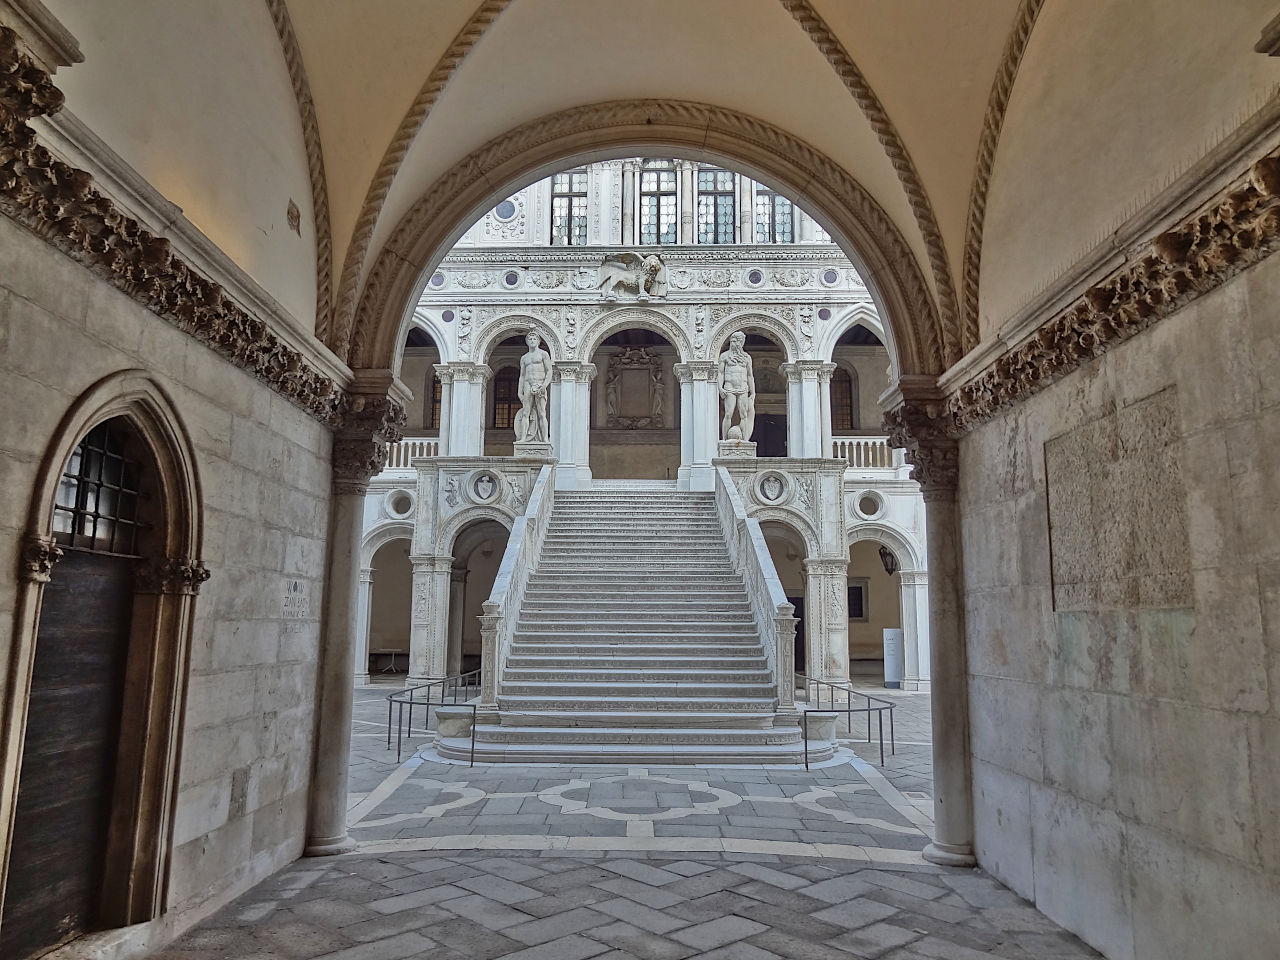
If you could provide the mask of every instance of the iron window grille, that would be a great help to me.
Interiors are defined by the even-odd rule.
[[[123,430],[109,421],[90,429],[72,454],[58,483],[53,514],[53,534],[57,542],[74,548],[128,556],[138,556],[138,534],[145,526],[139,518],[139,505],[144,496],[140,488],[142,466],[127,454],[127,439]]]

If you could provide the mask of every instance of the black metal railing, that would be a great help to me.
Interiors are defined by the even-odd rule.
[[[387,736],[387,750],[391,747],[393,708],[395,712],[397,763],[401,757],[403,739],[406,735],[412,737],[414,708],[422,708],[424,715],[422,730],[428,734],[432,708],[449,705],[469,707],[472,711],[470,761],[474,766],[476,704],[465,702],[478,694],[481,680],[481,670],[477,669],[469,672],[403,688],[385,696],[388,703]]]
[[[804,681],[806,701],[810,701],[816,692],[816,707],[804,707],[801,718],[804,747],[805,769],[809,770],[808,719],[810,714],[846,716],[848,732],[852,733],[853,714],[864,713],[867,719],[867,742],[871,744],[871,714],[876,713],[879,735],[880,767],[885,764],[884,737],[884,714],[888,712],[890,733],[890,755],[896,755],[896,740],[894,730],[894,709],[896,705],[891,701],[854,690],[848,684],[814,679],[797,672],[796,679]],[[822,702],[824,688],[827,695],[828,705],[824,709]],[[862,698],[866,703],[862,706],[856,705],[854,697]],[[844,706],[837,705],[842,701]]]

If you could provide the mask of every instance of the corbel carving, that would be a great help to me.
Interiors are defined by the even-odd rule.
[[[919,483],[926,500],[933,494],[952,494],[957,487],[959,474],[957,437],[959,432],[953,419],[947,412],[940,398],[908,399],[886,413],[884,423],[890,446],[904,449],[906,458],[912,465],[911,478]]]
[[[402,430],[407,420],[403,405],[385,395],[357,394],[352,396],[343,411],[333,449],[333,492],[339,495],[363,495],[367,490],[370,479],[384,468],[388,454],[388,445],[402,439]]]
[[[138,566],[135,572],[136,590],[141,593],[191,595],[197,595],[201,585],[209,579],[210,572],[203,562],[189,558],[167,558],[161,561],[145,561]]]
[[[63,552],[52,538],[32,536],[28,536],[24,542],[21,555],[20,572],[20,581],[35,583],[47,583],[50,579],[53,567],[63,557]]]

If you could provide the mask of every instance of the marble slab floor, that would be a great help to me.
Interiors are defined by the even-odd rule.
[[[889,693],[896,706],[897,753],[878,768],[878,749],[858,723],[834,761],[806,772],[803,767],[463,765],[436,759],[421,731],[403,744],[401,763],[386,746],[386,685],[358,688],[353,727],[349,825],[361,849],[343,857],[300,861],[238,899],[156,956],[168,960],[395,960],[408,957],[540,960],[681,960],[685,958],[831,960],[981,960],[1061,960],[1099,956],[981,871],[938,867],[922,860],[932,810],[927,694]]]

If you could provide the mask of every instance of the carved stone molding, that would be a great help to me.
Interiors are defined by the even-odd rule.
[[[376,224],[391,186],[410,147],[435,103],[460,64],[485,32],[512,0],[483,0],[438,61],[400,123],[373,177],[360,210],[343,265],[329,345],[339,357],[346,358],[351,340],[360,278]]]
[[[978,344],[980,337],[978,322],[978,291],[986,200],[996,151],[1011,90],[1032,31],[1044,0],[1022,0],[1003,51],[1001,61],[992,85],[982,129],[968,207],[962,264],[961,333],[963,351],[968,351]]]
[[[447,170],[400,220],[372,266],[360,296],[350,353],[357,366],[385,366],[393,354],[404,307],[416,295],[422,263],[447,242],[447,226],[461,219],[467,206],[486,198],[496,178],[516,177],[545,158],[570,150],[589,136],[597,144],[630,142],[641,129],[679,151],[684,143],[704,149],[710,137],[728,157],[738,154],[794,182],[804,198],[828,211],[837,227],[856,245],[867,275],[884,299],[900,352],[900,364],[906,372],[941,371],[943,365],[937,306],[915,259],[896,225],[865,189],[834,161],[773,125],[726,108],[675,100],[624,100],[574,107],[524,124],[483,145]]]
[[[1023,400],[1280,249],[1280,149],[1260,159],[1219,196],[1179,224],[1139,246],[1120,269],[1090,288],[1074,303],[1044,324],[1029,338],[956,389],[947,399],[947,412],[956,427],[965,431]]]
[[[136,590],[141,593],[189,595],[198,594],[201,585],[210,578],[210,572],[202,561],[186,558],[167,558],[161,561],[146,561],[140,564],[135,572]]]
[[[847,51],[808,0],[781,0],[782,5],[788,10],[828,61],[863,112],[883,147],[901,183],[925,243],[935,284],[939,294],[939,312],[938,331],[945,365],[953,364],[963,354],[954,286],[945,248],[933,209],[917,170],[888,113]]]
[[[63,95],[18,47],[16,35],[9,28],[0,28],[0,210],[165,320],[199,340],[324,423],[337,424],[350,401],[335,382],[314,367],[259,319],[228,298],[220,285],[197,272],[173,252],[168,239],[152,234],[95,189],[90,174],[57,160],[40,144],[25,120],[60,109]]]
[[[63,552],[52,538],[28,536],[24,542],[21,555],[20,572],[20,580],[24,582],[44,583],[49,581],[54,565],[63,557]]]
[[[332,276],[332,239],[326,180],[318,121],[301,52],[285,0],[266,0],[280,43],[296,101],[303,133],[312,197],[312,206],[316,248],[316,303],[315,336],[323,342],[328,342],[332,302],[331,288]]]

